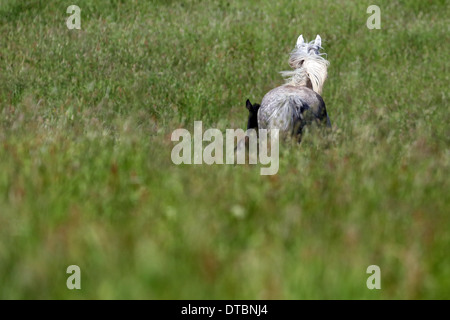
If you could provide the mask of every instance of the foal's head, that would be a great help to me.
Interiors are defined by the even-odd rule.
[[[254,104],[252,105],[248,98],[246,102],[246,108],[248,109],[249,113],[248,121],[247,125],[247,129],[258,129],[258,120],[257,118],[258,110],[260,106],[260,104]]]

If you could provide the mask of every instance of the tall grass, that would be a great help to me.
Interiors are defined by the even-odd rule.
[[[0,299],[34,298],[267,299],[411,299],[450,298],[449,166],[448,59],[448,6],[446,1],[381,1],[381,30],[369,30],[366,26],[368,2],[336,1],[136,1],[78,0],[74,3],[62,1],[1,0],[0,11]],[[283,82],[278,72],[288,69],[287,58],[300,32],[309,40],[319,33],[331,64],[323,95],[334,129],[326,138],[307,133],[300,145],[283,145],[280,152],[280,170],[276,176],[259,176],[259,166],[197,165],[175,166],[171,160],[171,131],[182,126],[192,131],[194,120],[203,120],[203,127],[244,128],[246,123],[245,99],[259,102],[267,91]],[[66,7],[76,3],[81,9],[81,30],[66,29]],[[66,289],[66,268],[73,264],[81,266],[81,290]],[[381,290],[368,290],[366,268],[373,263],[381,268]]]

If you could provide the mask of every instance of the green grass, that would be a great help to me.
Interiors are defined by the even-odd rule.
[[[188,299],[450,299],[450,211],[449,182],[450,142],[448,102],[449,42],[447,1],[377,1],[381,11],[381,30],[366,29],[368,1],[176,1],[120,1],[94,0],[60,1],[0,0],[0,298],[51,299],[111,298]],[[267,91],[283,82],[278,72],[289,68],[286,60],[300,32],[309,40],[319,33],[331,64],[323,95],[334,129],[326,138],[308,133],[300,145],[282,145],[280,152],[280,170],[276,176],[260,176],[259,166],[199,165],[173,165],[170,156],[174,143],[169,139],[173,130],[182,126],[192,131],[194,120],[203,120],[203,128],[244,128],[246,123],[245,99],[259,102]],[[66,268],[73,263],[81,267],[81,290],[66,289]],[[66,29],[66,7],[76,3],[81,9],[81,30]],[[381,290],[366,289],[366,268],[373,263],[381,268]]]

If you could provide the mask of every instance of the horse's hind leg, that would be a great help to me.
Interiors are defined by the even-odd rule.
[[[298,142],[296,143],[300,143],[302,138],[302,133],[304,125],[301,120],[294,122],[294,125],[292,133],[293,138]]]

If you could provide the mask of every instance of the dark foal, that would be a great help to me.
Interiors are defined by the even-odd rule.
[[[249,113],[247,126],[247,130],[249,129],[253,129],[258,130],[258,111],[260,107],[260,104],[254,104],[252,105],[249,99],[247,99],[246,104],[246,108],[248,109]]]
[[[252,129],[256,131],[256,135],[258,132],[258,116],[257,118],[259,107],[261,106],[258,104],[254,104],[252,105],[249,99],[247,99],[246,104],[246,108],[248,109],[249,113],[247,125],[247,132],[245,138],[239,141],[235,149],[235,151],[244,149],[245,150],[246,158],[246,162],[249,163],[249,147],[250,143],[249,132]],[[256,145],[257,149],[258,147],[258,142]]]

